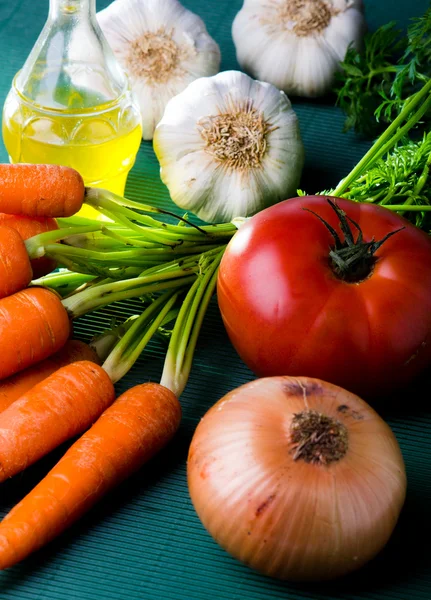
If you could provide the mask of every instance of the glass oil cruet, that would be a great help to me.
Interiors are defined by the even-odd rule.
[[[21,70],[16,74],[4,105],[2,128],[4,143],[11,162],[44,163],[60,164],[72,167],[79,171],[87,186],[104,188],[123,196],[127,176],[134,163],[141,139],[141,117],[126,78],[96,20],[96,0],[50,0],[48,20]]]

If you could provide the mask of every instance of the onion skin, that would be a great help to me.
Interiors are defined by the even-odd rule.
[[[391,429],[375,411],[359,397],[337,386],[313,378],[280,376],[257,379],[230,392],[216,403],[205,415],[196,429],[190,446],[187,467],[189,493],[195,509],[205,528],[225,550],[241,561],[264,574],[284,580],[299,581],[319,581],[337,578],[361,567],[376,555],[387,543],[397,522],[406,495],[406,477],[403,459],[398,443]],[[301,458],[295,460],[290,434],[290,427],[294,415],[308,409],[314,410],[335,419],[348,429],[348,450],[341,459],[325,465],[306,462]]]

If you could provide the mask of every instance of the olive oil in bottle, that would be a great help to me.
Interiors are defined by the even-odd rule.
[[[50,0],[48,20],[25,64],[15,77],[4,105],[2,127],[3,139],[11,162],[50,163],[70,166],[80,172],[87,186],[104,188],[123,196],[127,176],[134,163],[141,139],[141,118],[138,107],[129,88],[126,76],[119,66],[98,25],[95,14],[95,0]],[[80,214],[93,217],[97,215],[92,209],[84,208]]]

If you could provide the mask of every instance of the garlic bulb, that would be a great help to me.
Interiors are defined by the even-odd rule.
[[[355,47],[359,46],[366,29],[362,0],[244,0],[243,6],[234,19],[232,33],[237,55],[237,59],[242,68],[258,79],[269,82],[291,95],[310,97],[320,96],[329,91],[333,82],[334,75],[350,44]]]
[[[214,76],[196,80],[168,103],[162,119],[155,130],[153,146],[161,166],[161,178],[168,188],[172,199],[178,206],[191,212],[208,222],[226,222],[238,217],[247,217],[296,193],[304,161],[304,152],[297,117],[286,95],[270,84],[257,81],[238,71],[225,71]]]
[[[192,81],[199,77],[213,75],[219,71],[220,61],[220,53],[219,46],[209,35],[201,18],[185,8],[176,0],[114,0],[109,6],[97,14],[99,24],[117,59],[127,74],[141,109],[143,130],[143,139],[152,139],[155,127],[162,115],[168,100],[180,92]]]

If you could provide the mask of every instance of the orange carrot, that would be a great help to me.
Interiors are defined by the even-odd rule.
[[[27,392],[37,384],[62,367],[68,364],[82,360],[88,360],[100,365],[100,360],[96,352],[87,344],[79,340],[71,340],[66,341],[65,346],[51,356],[36,364],[4,380],[0,381],[0,412],[4,410],[20,397]]]
[[[0,298],[3,298],[25,288],[31,281],[33,274],[29,256],[23,240],[18,232],[14,229],[8,226],[0,225]]]
[[[148,383],[132,388],[123,394],[103,413],[90,430],[74,443],[56,465],[30,493],[10,511],[0,524],[0,569],[5,569],[17,563],[61,533],[87,511],[108,491],[136,471],[169,441],[178,429],[181,418],[181,409],[177,397],[168,389],[158,384]]]
[[[28,239],[40,233],[59,229],[56,219],[49,217],[30,217],[23,215],[17,215],[2,213],[0,213],[0,224],[9,226],[18,231],[23,239]]]
[[[14,229],[18,232],[23,240],[25,240],[41,233],[58,229],[58,225],[55,219],[48,217],[29,217],[22,215],[13,215],[0,213],[0,225],[5,225]],[[33,272],[33,278],[39,278],[53,271],[57,265],[56,261],[48,257],[43,257],[31,260],[31,264]]]
[[[71,328],[68,314],[57,294],[45,288],[31,287],[4,298],[0,299],[0,379],[3,379],[48,357],[64,346],[69,337]]]
[[[18,473],[44,456],[70,438],[86,430],[115,399],[115,390],[110,378],[106,371],[91,361],[78,361],[61,368],[36,385],[7,408],[0,415],[0,482]]]
[[[85,193],[85,187],[81,175],[74,169],[58,165],[16,163],[18,164],[0,164],[0,212],[10,214],[43,217],[68,217],[78,212],[82,205]]]

